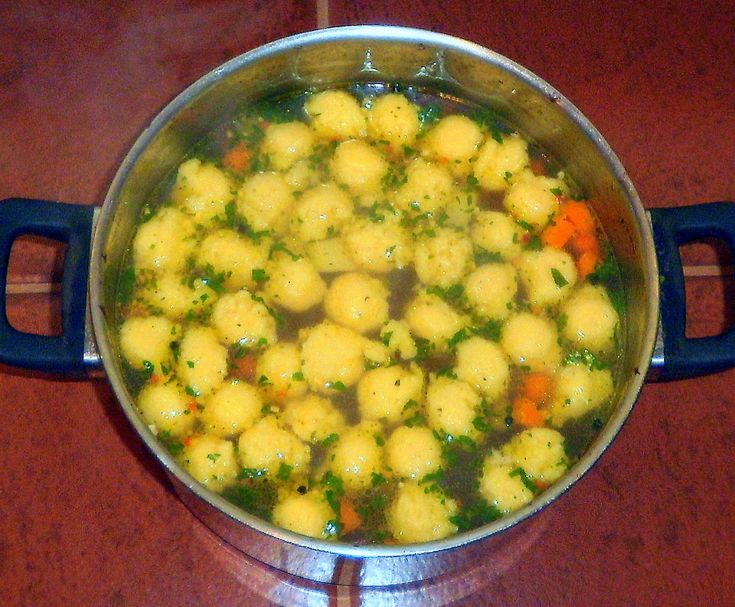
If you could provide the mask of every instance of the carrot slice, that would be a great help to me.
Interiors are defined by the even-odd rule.
[[[599,257],[596,252],[588,251],[584,251],[577,260],[577,268],[580,279],[583,279],[593,273],[599,262]]]
[[[513,419],[524,426],[530,427],[543,426],[545,421],[543,413],[539,409],[536,403],[525,396],[520,396],[513,401],[512,414]]]
[[[244,172],[249,166],[251,154],[243,142],[239,142],[223,156],[223,163],[226,167],[235,172]]]
[[[554,224],[548,226],[543,232],[541,238],[543,243],[549,246],[560,249],[564,247],[567,243],[575,234],[575,226],[563,216],[556,220]]]
[[[552,376],[543,372],[532,372],[525,375],[523,379],[522,389],[523,395],[535,403],[539,403],[545,400],[548,396],[551,390],[552,382]]]
[[[345,535],[350,533],[358,529],[362,526],[363,522],[361,517],[350,500],[345,498],[340,501],[340,520],[342,527],[342,534]]]
[[[593,233],[595,228],[595,223],[591,211],[586,203],[572,200],[564,203],[562,207],[562,211],[564,215],[574,226],[579,233]]]

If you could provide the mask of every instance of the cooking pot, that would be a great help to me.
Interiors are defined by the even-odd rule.
[[[685,338],[685,295],[678,246],[694,239],[718,237],[735,250],[735,204],[725,202],[645,211],[625,170],[598,131],[568,100],[543,80],[508,59],[475,44],[449,36],[415,29],[387,26],[353,26],[314,31],[273,42],[231,60],[194,83],[171,102],[142,133],[119,168],[101,208],[13,198],[0,203],[0,288],[4,292],[12,240],[23,234],[38,234],[66,242],[62,295],[62,334],[52,337],[19,333],[7,323],[4,298],[0,298],[0,361],[20,367],[83,376],[99,370],[101,365],[126,415],[144,443],[167,470],[179,496],[204,523],[237,548],[266,563],[290,573],[323,582],[381,585],[402,583],[432,577],[453,570],[520,531],[522,521],[537,513],[573,485],[600,457],[629,416],[646,376],[668,380],[715,371],[735,365],[735,331],[708,338]],[[294,89],[338,87],[349,82],[399,82],[489,106],[551,154],[587,195],[610,240],[621,267],[626,307],[621,374],[610,418],[587,451],[563,477],[524,508],[485,526],[439,541],[422,544],[357,546],[312,539],[290,532],[249,515],[196,482],[158,442],[137,411],[124,380],[114,321],[115,292],[135,225],[149,196],[199,139],[224,117],[251,100]]]

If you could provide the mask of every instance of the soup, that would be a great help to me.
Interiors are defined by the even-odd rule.
[[[304,536],[354,543],[414,543],[439,539],[480,526],[522,507],[565,473],[603,426],[613,394],[624,318],[616,260],[584,196],[548,156],[491,111],[448,97],[385,84],[362,84],[350,88],[289,94],[254,104],[213,130],[151,199],[135,232],[118,292],[119,345],[136,403],[149,428],[196,480],[252,514]]]

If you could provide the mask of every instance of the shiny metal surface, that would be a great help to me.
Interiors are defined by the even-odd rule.
[[[396,584],[429,577],[456,568],[489,549],[514,527],[546,506],[576,482],[595,463],[623,425],[638,396],[651,359],[658,322],[658,274],[650,226],[639,199],[623,167],[599,133],[573,105],[547,83],[510,60],[477,45],[456,38],[420,30],[383,26],[357,26],[316,31],[277,41],[240,56],[204,76],[171,102],[140,136],[120,168],[108,192],[93,240],[90,286],[91,308],[95,337],[108,377],[126,415],[144,442],[174,478],[179,495],[199,518],[232,544],[262,561],[296,575],[326,582],[348,578],[354,583],[369,585]],[[607,425],[585,455],[561,479],[529,505],[507,517],[475,530],[433,543],[401,546],[355,546],[309,539],[278,528],[246,514],[196,483],[158,443],[136,411],[122,376],[113,315],[116,284],[137,217],[152,190],[175,168],[190,147],[216,122],[243,103],[274,92],[308,87],[325,88],[353,81],[399,81],[490,105],[556,157],[590,198],[609,235],[623,271],[627,300],[627,311],[622,378],[615,397],[615,406]],[[352,568],[349,576],[344,575],[344,567]]]

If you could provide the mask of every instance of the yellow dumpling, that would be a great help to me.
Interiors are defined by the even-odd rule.
[[[456,175],[465,176],[471,172],[471,163],[474,159],[483,140],[483,134],[478,124],[466,116],[455,114],[440,119],[431,129],[424,138],[422,149],[422,153],[445,163],[451,172]]]
[[[365,114],[357,100],[347,92],[338,90],[327,90],[311,96],[306,102],[304,107],[310,119],[311,126],[317,135],[324,138],[341,140],[350,138],[365,137],[367,130],[367,122]]]
[[[194,478],[212,491],[218,492],[230,485],[235,483],[238,471],[237,461],[234,451],[234,446],[231,441],[207,434],[191,438],[187,443],[182,453],[181,458],[185,468]]]
[[[176,437],[184,436],[193,429],[195,422],[195,417],[189,407],[192,399],[176,381],[162,383],[148,384],[142,388],[137,398],[136,403],[145,421],[155,433],[162,432],[167,432]]]
[[[136,269],[157,270],[163,272],[176,272],[183,269],[189,256],[193,252],[195,244],[194,235],[194,225],[191,219],[179,210],[172,208],[163,208],[152,218],[141,225],[135,235],[133,242],[133,261]]]
[[[519,258],[518,269],[518,274],[525,289],[528,301],[535,306],[553,306],[560,302],[569,294],[577,280],[577,270],[574,260],[570,254],[565,251],[551,247],[545,247],[540,250],[523,252]]]
[[[320,179],[319,171],[310,163],[308,159],[304,159],[296,162],[283,176],[287,185],[291,187],[294,192],[301,192],[319,183]]]
[[[524,168],[528,167],[529,163],[528,146],[526,141],[518,135],[504,136],[501,142],[489,137],[480,149],[473,167],[474,175],[483,189],[494,192],[502,192],[513,182],[521,176]]]
[[[332,435],[341,433],[345,426],[345,420],[340,410],[336,408],[328,398],[311,393],[301,398],[290,401],[286,403],[283,414],[283,420],[300,439],[306,442],[317,443],[323,441]]]
[[[442,464],[442,449],[440,441],[435,437],[431,429],[423,426],[400,426],[394,430],[386,441],[385,450],[387,466],[394,474],[402,478],[408,478],[418,480],[440,468]]]
[[[389,93],[376,98],[371,105],[368,116],[368,133],[375,141],[387,141],[392,148],[394,152],[400,152],[404,146],[413,146],[420,128],[420,124],[418,116],[418,107],[412,103],[403,95],[396,93]]]
[[[536,481],[551,483],[559,479],[566,471],[568,467],[568,461],[564,448],[564,438],[558,431],[548,428],[539,427],[525,430],[516,435],[502,447],[502,453],[512,460],[514,464],[522,468],[528,477]]]
[[[364,273],[351,272],[339,275],[332,281],[324,299],[324,307],[327,317],[337,323],[360,333],[365,333],[375,330],[387,321],[389,312],[388,291],[381,281]]]
[[[353,215],[353,204],[347,193],[334,183],[326,183],[315,186],[304,192],[297,202],[294,214],[290,221],[292,232],[304,242],[326,239],[338,233],[340,229]]]
[[[121,352],[130,365],[137,369],[147,368],[157,373],[161,373],[163,367],[171,368],[171,344],[177,337],[178,329],[170,320],[161,316],[150,316],[148,317],[129,317],[122,324],[119,331]]]
[[[253,275],[253,270],[264,268],[268,253],[267,247],[263,244],[258,244],[230,229],[220,229],[212,232],[206,236],[198,248],[197,259],[198,266],[205,267],[209,266],[218,274],[222,274],[224,281],[224,286],[229,290],[237,290],[244,287],[253,288],[256,284]]]
[[[292,342],[279,342],[269,346],[257,359],[256,376],[267,394],[280,400],[301,397],[307,392],[307,384],[301,372],[301,354],[299,346]]]
[[[463,234],[451,228],[436,228],[431,234],[420,239],[416,245],[414,253],[415,270],[421,282],[426,285],[439,286],[445,288],[461,282],[464,276],[473,267],[473,251],[471,241]]]
[[[301,441],[295,434],[283,427],[274,415],[267,415],[242,433],[238,441],[239,457],[241,465],[246,468],[266,471],[268,476],[276,476],[283,465],[289,466],[293,473],[300,473],[307,468],[311,458],[311,454],[309,446]]]
[[[234,293],[227,293],[221,296],[213,307],[212,320],[214,326],[221,341],[226,344],[253,345],[264,339],[269,343],[274,343],[277,339],[276,322],[266,305],[254,298],[252,293],[246,289],[242,289]]]
[[[404,320],[391,319],[382,328],[380,334],[381,339],[387,346],[392,353],[396,353],[402,360],[410,360],[417,356],[417,348],[415,342],[412,337],[408,323]]]
[[[365,218],[357,219],[344,229],[343,240],[346,251],[350,258],[358,268],[368,272],[383,274],[394,270],[403,268],[410,264],[413,258],[413,244],[411,236],[407,229],[400,225],[400,220],[387,213],[383,222],[373,222]]]
[[[234,188],[233,184],[224,172],[212,164],[193,158],[182,163],[178,169],[176,181],[171,192],[171,198],[175,205],[193,217],[197,223],[208,224],[216,217],[224,218],[226,204],[234,199]]]
[[[457,532],[457,526],[451,522],[450,518],[456,514],[458,507],[454,500],[436,492],[428,491],[423,485],[419,485],[413,482],[406,482],[400,485],[393,500],[386,513],[388,527],[396,541],[404,544],[424,542],[442,539]]]
[[[518,289],[517,274],[515,268],[509,263],[489,263],[478,267],[464,278],[464,292],[468,302],[477,315],[484,317],[502,320],[509,316]]]
[[[151,284],[146,286],[140,293],[142,300],[153,309],[160,312],[170,319],[179,320],[186,315],[194,317],[205,314],[217,298],[217,292],[200,279],[195,280],[189,285],[187,280],[180,273],[167,273],[157,276]]]
[[[444,432],[452,436],[467,436],[474,439],[480,433],[475,427],[473,422],[480,412],[481,397],[468,383],[447,377],[431,377],[426,396],[426,410],[429,424],[433,429]]]
[[[359,334],[351,330],[328,321],[325,321],[303,332],[302,355],[302,371],[311,389],[326,394],[333,394],[356,383],[365,370],[364,353],[366,340]]]
[[[342,479],[345,487],[352,489],[365,489],[371,485],[373,474],[382,474],[384,470],[383,463],[383,442],[380,425],[376,423],[364,423],[351,427],[341,434],[338,441],[332,448],[327,458],[331,471]]]
[[[272,518],[274,524],[299,534],[319,539],[332,539],[336,530],[333,524],[336,515],[322,493],[316,490],[310,490],[304,494],[294,491],[285,492],[279,495],[279,500],[273,509]]]
[[[457,377],[470,385],[489,401],[495,401],[505,394],[508,388],[510,377],[510,370],[506,354],[497,343],[476,336],[460,343],[457,347],[457,354],[455,370]]]
[[[349,272],[358,268],[348,253],[343,239],[339,237],[335,237],[306,243],[305,247],[307,255],[317,271],[321,273]]]
[[[613,348],[614,342],[615,330],[619,322],[619,317],[604,287],[589,284],[585,284],[571,295],[563,304],[560,311],[566,318],[562,332],[562,336],[577,347],[587,349],[597,354],[609,352]]]
[[[399,365],[392,366],[373,369],[365,373],[360,380],[357,387],[357,396],[359,408],[362,419],[369,420],[384,420],[389,423],[393,423],[410,416],[413,412],[410,406],[411,401],[416,402],[420,401],[422,397],[424,378],[422,370],[415,365],[405,369]]]
[[[524,231],[511,217],[506,214],[498,211],[480,211],[474,217],[470,229],[471,238],[474,243],[489,253],[498,254],[502,260],[511,261],[521,255]]]
[[[527,367],[531,370],[553,372],[561,361],[561,349],[558,343],[558,333],[554,322],[547,318],[538,316],[528,312],[520,312],[510,317],[505,323],[502,330],[501,345],[513,364],[523,367]]]
[[[243,431],[252,426],[261,416],[261,411],[263,403],[259,390],[243,381],[233,379],[222,384],[205,400],[203,409],[199,415],[200,420],[206,429],[208,433],[221,437],[230,437],[238,435]]]
[[[266,127],[260,150],[269,160],[271,165],[278,171],[285,171],[292,167],[297,161],[307,157],[311,153],[315,140],[313,132],[306,124],[297,121],[281,123],[271,123]]]
[[[445,349],[449,339],[465,326],[465,319],[446,302],[436,295],[423,292],[409,302],[405,312],[405,319],[413,335],[430,341],[436,348]]]
[[[526,171],[523,176],[509,187],[505,194],[503,201],[505,208],[517,219],[525,222],[540,230],[547,225],[552,217],[558,211],[559,203],[558,196],[567,191],[562,180],[552,177],[538,176]]]
[[[246,179],[237,194],[236,207],[238,212],[254,230],[259,231],[271,230],[278,234],[284,233],[288,226],[288,216],[295,203],[292,186],[288,183],[282,174],[271,172],[265,172],[253,175]]]
[[[277,254],[265,265],[266,273],[268,277],[264,284],[264,291],[276,304],[294,312],[303,312],[315,306],[321,302],[326,291],[326,285],[314,266],[308,258],[300,256],[296,258],[286,254]]]
[[[613,393],[613,382],[612,375],[609,369],[590,369],[585,365],[577,364],[562,366],[557,373],[555,386],[548,410],[550,414],[550,423],[557,427],[563,426],[568,420],[577,418],[607,402]]]
[[[408,165],[406,172],[406,181],[395,193],[392,201],[399,210],[420,213],[436,213],[447,206],[448,202],[457,196],[457,193],[453,178],[449,170],[444,167],[421,158],[417,158]]]
[[[363,205],[368,206],[377,200],[381,192],[382,180],[388,169],[388,164],[379,151],[364,140],[353,139],[340,143],[336,149],[330,164],[332,175],[336,182],[347,187],[352,194],[358,197]]]
[[[479,489],[482,496],[487,500],[490,505],[494,506],[502,513],[506,514],[514,511],[530,502],[535,494],[524,484],[521,469],[509,458],[498,451],[494,451],[484,458],[482,475],[479,480]]]
[[[220,343],[214,330],[208,327],[191,326],[186,330],[179,346],[179,354],[177,368],[177,374],[182,383],[196,396],[205,395],[214,391],[223,381],[228,371],[228,356],[227,349]]]

